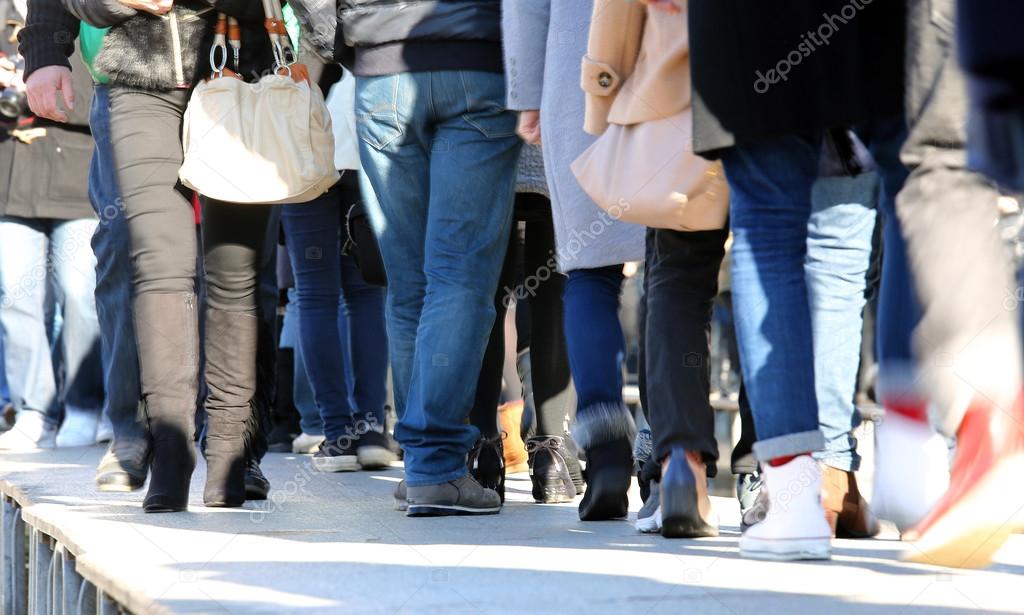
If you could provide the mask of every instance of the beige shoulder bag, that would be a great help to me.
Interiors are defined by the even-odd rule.
[[[306,66],[294,62],[295,54],[288,37],[277,0],[263,0],[267,28],[276,61],[271,72],[255,83],[247,83],[227,67],[228,45],[232,48],[236,71],[240,44],[240,29],[235,19],[219,15],[210,61],[214,74],[194,88],[184,118],[183,136],[184,162],[179,172],[182,183],[207,197],[228,202],[254,204],[298,203],[310,201],[328,190],[340,177],[334,163],[334,141],[329,113],[318,85],[310,83]]]

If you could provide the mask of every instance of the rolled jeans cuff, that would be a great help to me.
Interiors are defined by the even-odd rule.
[[[839,470],[849,472],[854,472],[859,471],[861,463],[861,456],[855,452],[834,453],[825,451],[814,454],[815,459],[824,464]]]
[[[819,430],[815,430],[789,434],[759,441],[753,445],[753,453],[760,463],[764,463],[777,458],[803,454],[824,450],[825,440],[823,433]]]

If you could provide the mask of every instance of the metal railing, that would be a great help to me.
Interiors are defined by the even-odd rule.
[[[21,506],[9,495],[3,494],[0,506],[0,563],[2,570],[0,577],[0,615],[121,615],[128,612],[80,574],[76,568],[74,555],[59,541],[28,523],[23,516]]]

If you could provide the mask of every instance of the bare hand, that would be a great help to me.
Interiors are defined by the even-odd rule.
[[[170,11],[173,6],[173,0],[118,0],[121,4],[133,9],[150,13],[156,15],[162,15]]]
[[[72,75],[69,68],[61,66],[47,66],[32,72],[26,83],[29,106],[33,113],[37,116],[61,122],[68,122],[68,116],[59,106],[57,96],[58,91],[62,92],[65,110],[74,110],[75,95],[72,84]]]
[[[518,120],[517,133],[526,143],[533,145],[539,144],[541,140],[540,110],[526,110],[520,112]]]
[[[639,0],[644,4],[671,14],[677,14],[681,12],[680,7],[676,4],[675,0]]]

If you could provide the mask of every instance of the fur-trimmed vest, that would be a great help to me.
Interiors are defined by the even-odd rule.
[[[217,11],[206,3],[187,0],[178,0],[170,12],[161,17],[141,12],[111,27],[95,60],[95,69],[109,77],[110,84],[149,90],[163,91],[189,87],[210,74],[209,53],[212,44]],[[235,69],[248,80],[256,78],[272,65],[273,59],[266,32],[259,22],[243,22],[240,66]]]

